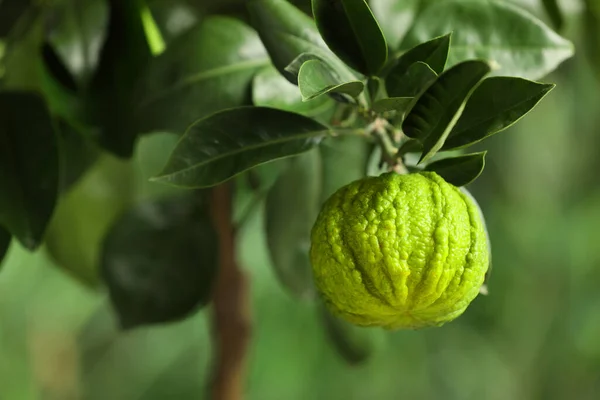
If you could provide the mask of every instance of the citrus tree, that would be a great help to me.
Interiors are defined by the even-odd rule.
[[[324,303],[320,317],[332,343],[349,362],[363,361],[369,354],[369,330],[354,325],[393,329],[438,326],[459,316],[478,293],[486,293],[492,257],[481,209],[465,187],[483,173],[486,152],[478,143],[516,123],[552,90],[553,84],[538,81],[573,54],[573,45],[516,3],[496,0],[315,0],[311,2],[276,0],[221,1],[63,0],[34,1],[1,0],[0,9],[0,256],[12,242],[33,251],[43,247],[67,272],[94,290],[107,290],[123,329],[180,320],[209,304],[213,306],[216,354],[213,393],[220,398],[238,397],[251,323],[247,298],[249,284],[236,251],[236,235],[254,213],[264,210],[264,225],[254,234],[265,235],[276,274],[284,287],[299,300]],[[562,23],[556,1],[542,1],[556,27]]]

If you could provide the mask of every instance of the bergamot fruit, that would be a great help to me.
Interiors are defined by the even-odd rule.
[[[417,328],[441,325],[461,315],[479,292],[489,263],[488,245],[483,221],[476,204],[456,187],[446,182],[434,172],[421,172],[407,175],[386,172],[380,176],[361,179],[341,188],[326,201],[312,229],[310,254],[316,286],[331,311],[349,322],[363,326],[381,326],[388,329]]]

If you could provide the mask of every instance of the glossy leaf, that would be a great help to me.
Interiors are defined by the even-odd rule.
[[[423,152],[420,162],[428,160],[441,148],[461,113],[465,102],[476,86],[491,70],[488,63],[476,60],[461,63],[444,72],[419,98],[414,106],[409,112],[402,125],[403,131],[408,137],[418,139],[423,142]]]
[[[419,44],[408,50],[398,58],[388,78],[396,76],[397,77],[404,75],[412,65],[418,62],[426,63],[437,75],[443,72],[447,61],[452,34],[448,33],[444,35]]]
[[[461,116],[446,140],[443,149],[452,149],[465,147],[482,140],[509,127],[515,123],[531,110],[553,89],[555,85],[539,83],[520,78],[508,77],[491,77],[483,81],[475,90],[469,99]]]
[[[329,340],[337,352],[348,364],[353,365],[361,364],[368,360],[373,353],[375,348],[374,335],[373,331],[366,328],[353,325],[332,314],[322,306],[320,311],[323,325],[327,334]]]
[[[438,76],[435,71],[433,71],[429,65],[420,61],[418,61],[408,67],[406,71],[402,73],[400,68],[394,68],[386,79],[386,84],[388,95],[396,97],[413,97],[418,95],[430,85]]]
[[[380,99],[373,103],[372,108],[373,111],[380,113],[392,111],[397,111],[402,112],[406,110],[410,105],[413,100],[413,97],[392,97]]]
[[[111,156],[104,155],[98,161],[60,200],[46,232],[45,241],[48,252],[58,266],[80,282],[90,287],[96,287],[99,283],[99,270],[102,242],[110,227],[115,221],[134,201],[136,193],[134,163],[130,161],[123,161]]]
[[[297,84],[297,78],[299,74],[300,69],[305,62],[312,60],[323,60],[318,56],[311,53],[302,53],[292,60],[283,70],[295,78],[294,83]]]
[[[247,6],[253,27],[258,31],[262,42],[266,48],[275,67],[292,83],[297,84],[296,76],[286,71],[285,68],[303,53],[314,54],[332,66],[342,80],[351,81],[356,79],[355,74],[336,56],[330,51],[318,32],[313,20],[286,0],[247,0]]]
[[[180,320],[208,303],[214,278],[218,267],[218,240],[206,207],[201,208],[191,196],[185,196],[143,203],[125,213],[111,229],[104,243],[102,259],[102,274],[108,286],[111,301],[116,309],[122,327],[126,329],[151,324],[165,323]]]
[[[315,294],[312,272],[309,256],[310,242],[310,233],[320,209],[320,202],[322,178],[321,157],[318,148],[287,160],[287,165],[269,192],[266,201],[266,228],[267,242],[272,262],[276,275],[282,284],[294,295],[303,300],[312,299]]]
[[[292,84],[286,79],[273,67],[271,66],[265,68],[255,75],[252,84],[252,89],[253,105],[268,107],[294,112],[308,116],[312,116],[317,115],[333,107],[333,100],[326,96],[322,96],[309,101],[303,102],[298,87]]]
[[[541,0],[545,10],[547,14],[550,18],[555,29],[559,31],[562,29],[564,22],[564,18],[561,9],[559,5],[558,0]]]
[[[37,94],[29,92],[6,91],[0,93],[0,225],[4,225],[19,241],[23,246],[31,250],[38,248],[56,202],[59,182],[59,164],[57,140],[46,104]]]
[[[52,23],[49,29],[48,39],[59,55],[71,74],[80,82],[85,81],[93,72],[98,64],[101,46],[106,36],[108,24],[108,11],[107,2],[100,0],[69,0],[61,3],[54,9]]]
[[[181,134],[196,120],[220,110],[250,104],[249,89],[254,75],[259,69],[268,65],[268,57],[256,33],[242,22],[226,17],[210,17],[191,30],[176,38],[169,46],[166,51],[152,61],[140,84],[136,114],[139,129],[143,132],[170,130]]]
[[[0,227],[0,267],[1,265],[3,260],[10,246],[12,238],[11,234],[1,226]]]
[[[364,88],[364,84],[359,81],[344,82],[337,76],[335,71],[330,68],[327,64],[319,60],[311,60],[304,63],[300,69],[298,77],[298,84],[303,101],[307,101],[331,92],[336,93],[343,93],[355,98],[359,96],[362,92]]]
[[[448,66],[452,66],[465,60],[477,58],[495,61],[501,67],[493,72],[497,75],[511,75],[524,77],[530,79],[539,79],[553,70],[563,61],[573,55],[572,43],[558,35],[534,16],[509,2],[492,0],[479,1],[473,0],[433,1],[420,15],[403,42],[402,48],[410,48],[434,37],[453,32],[448,61]]]
[[[183,187],[206,187],[215,185],[227,180],[236,175],[257,165],[280,158],[295,155],[311,149],[330,131],[327,127],[309,118],[285,111],[261,107],[244,107],[219,112],[198,121],[189,128],[176,147],[163,171],[153,180]]]
[[[480,152],[461,156],[445,158],[431,163],[426,166],[425,170],[435,172],[451,184],[458,187],[467,185],[476,179],[483,171],[485,164],[485,158],[486,152]]]
[[[371,0],[370,6],[385,36],[388,45],[393,49],[398,49],[406,32],[409,30],[419,10],[422,0]]]
[[[330,49],[348,65],[358,71],[366,75],[376,75],[383,66],[387,60],[387,44],[384,36],[368,5],[365,0],[312,0],[312,9],[318,30]]]
[[[101,127],[99,142],[102,146],[116,155],[123,157],[130,157],[133,152],[137,132],[133,117],[136,102],[134,91],[141,72],[151,58],[142,21],[138,1],[109,0],[110,9],[108,33],[100,53],[100,60],[97,68],[90,82],[89,94],[86,104],[86,110],[93,123]]]

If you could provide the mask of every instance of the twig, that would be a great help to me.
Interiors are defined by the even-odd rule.
[[[238,400],[243,398],[246,371],[247,365],[246,358],[251,332],[251,317],[250,313],[248,279],[237,263],[235,255],[235,230],[232,219],[232,198],[229,184],[223,184],[212,190],[211,206],[214,222],[220,241],[219,246],[220,266],[213,294],[213,333],[215,344],[215,355],[212,385],[210,389],[212,398],[216,400]]]

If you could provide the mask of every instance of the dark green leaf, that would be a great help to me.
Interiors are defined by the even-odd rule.
[[[371,99],[371,102],[374,102],[384,98],[388,98],[385,88],[385,84],[384,80],[379,77],[370,77],[367,81],[367,86],[369,98]]]
[[[127,212],[111,229],[104,243],[102,259],[102,274],[108,286],[111,300],[118,313],[122,328],[128,329],[143,325],[172,322],[186,317],[209,301],[213,282],[218,268],[218,240],[206,207],[200,207],[193,195],[140,204]]]
[[[414,139],[409,139],[403,143],[398,150],[398,154],[400,155],[404,155],[408,153],[421,152],[423,148],[423,147],[422,143],[418,140]]]
[[[111,225],[121,213],[125,211],[133,202],[136,194],[135,175],[135,164],[130,160],[124,161],[104,154],[60,200],[49,224],[45,237],[46,246],[50,255],[59,267],[81,282],[90,287],[96,287],[99,282],[99,267],[102,242]]]
[[[342,61],[331,52],[319,34],[313,20],[286,0],[248,0],[247,5],[251,20],[269,54],[274,65],[291,83],[298,83],[295,76],[284,69],[303,53],[309,53],[319,57],[333,67],[343,81],[351,81],[357,78]]]
[[[309,116],[317,115],[333,107],[333,101],[326,96],[322,96],[309,101],[303,102],[302,97],[298,88],[287,80],[273,67],[269,66],[255,75],[252,86],[253,104],[257,106],[262,106],[281,109]]]
[[[183,187],[206,187],[215,185],[257,165],[283,157],[299,154],[312,148],[329,132],[327,127],[309,118],[285,111],[260,107],[244,107],[216,113],[198,121],[189,128],[176,147],[163,171],[153,180]]]
[[[152,60],[148,70],[141,81],[137,113],[139,129],[144,132],[168,130],[182,134],[188,126],[198,119],[220,110],[250,104],[249,89],[253,76],[260,68],[268,65],[268,57],[256,33],[242,22],[226,17],[210,17],[172,42],[164,53]]]
[[[386,83],[388,94],[395,97],[412,97],[417,96],[425,90],[437,77],[436,72],[432,70],[430,66],[424,62],[418,61],[408,67],[408,69],[404,72],[399,68],[394,68],[386,79]]]
[[[108,10],[107,3],[102,0],[68,0],[60,3],[53,11],[48,37],[50,42],[55,49],[70,72],[80,82],[84,82],[94,71],[98,63],[101,45],[105,38],[108,21]]]
[[[12,238],[11,234],[1,226],[0,227],[0,266],[10,246]]]
[[[423,142],[423,152],[420,162],[424,162],[430,158],[441,148],[461,113],[465,102],[476,86],[491,70],[490,65],[483,61],[473,60],[461,63],[444,72],[419,98],[414,106],[409,112],[402,125],[403,131],[408,137],[418,139]]]
[[[563,28],[564,21],[563,15],[557,0],[542,0],[543,5],[555,29],[559,31]]]
[[[380,113],[384,112],[393,111],[397,111],[402,112],[406,110],[409,106],[413,100],[413,97],[391,97],[381,99],[374,102],[372,107],[373,111]]]
[[[94,163],[97,159],[99,154],[99,150],[91,140],[66,121],[59,118],[56,124],[59,142],[61,166],[60,188],[60,192],[64,192],[77,182],[80,178]]]
[[[387,60],[387,44],[384,36],[368,5],[365,0],[312,0],[312,9],[318,30],[330,49],[348,65],[358,71],[366,75],[376,75],[383,66]]]
[[[511,126],[529,112],[544,97],[553,89],[555,85],[539,83],[520,78],[508,77],[492,77],[485,80],[478,86],[470,97],[460,118],[448,136],[443,147],[444,150],[465,147],[482,140]]]
[[[42,98],[32,92],[0,91],[0,224],[4,225],[21,243],[25,247],[32,250],[38,247],[55,205],[59,183],[59,161],[57,141],[48,110]]]
[[[481,218],[486,236],[487,245],[489,257],[489,264],[488,269],[485,275],[484,283],[480,289],[481,294],[487,295],[489,291],[487,286],[491,275],[492,269],[492,247],[490,239],[489,233],[486,222],[485,217],[481,209],[479,204],[475,198],[470,192],[469,190],[464,187],[460,187],[461,192],[467,196],[476,206],[478,210],[479,214]]]
[[[486,152],[481,152],[461,156],[445,158],[431,163],[426,166],[425,170],[435,172],[451,184],[458,187],[465,186],[475,180],[483,171],[485,164],[485,158]]]
[[[343,320],[332,314],[321,305],[320,310],[323,325],[326,331],[328,338],[337,352],[345,361],[351,365],[355,365],[360,364],[368,360],[374,351],[375,345],[373,331],[363,327],[355,326]]]
[[[391,49],[398,49],[404,36],[411,26],[421,4],[422,0],[371,0],[370,6],[379,24],[385,35],[386,40]]]
[[[323,60],[318,56],[311,53],[302,53],[292,60],[283,70],[294,77],[296,84],[297,80],[301,66],[306,62],[312,60]]]
[[[91,80],[88,101],[86,105],[86,109],[94,124],[101,127],[100,144],[108,150],[121,157],[128,157],[132,155],[137,132],[133,117],[135,106],[134,89],[140,74],[150,59],[151,55],[141,18],[139,1],[109,0],[110,8],[108,33],[100,53],[100,60],[96,71]]]
[[[31,6],[33,2],[32,0],[0,0],[0,39],[8,36],[12,29]]]
[[[73,92],[77,91],[77,83],[71,73],[66,67],[63,62],[56,53],[53,47],[47,42],[42,45],[42,57],[44,65],[49,75],[53,78],[68,91]]]
[[[307,101],[331,92],[336,93],[345,93],[355,98],[359,96],[362,92],[364,88],[364,84],[359,81],[344,82],[337,76],[336,72],[323,62],[319,60],[311,60],[305,62],[300,69],[298,77],[298,84],[302,97],[303,101]]]
[[[422,62],[428,65],[436,74],[443,73],[448,57],[452,33],[448,33],[444,35],[419,44],[408,50],[398,58],[393,69],[389,75],[399,77],[405,74],[411,66],[418,62]]]
[[[492,0],[482,1],[446,0],[444,1],[433,1],[420,15],[403,42],[402,48],[410,48],[434,37],[453,32],[448,62],[448,66],[453,66],[462,61],[477,58],[493,60],[501,67],[493,73],[497,75],[511,75],[520,76],[530,79],[538,79],[552,71],[563,61],[573,55],[573,44],[555,33],[542,22],[527,12],[509,2]]]
[[[294,295],[304,300],[313,298],[315,293],[311,266],[309,258],[310,240],[310,233],[320,209],[322,171],[320,154],[317,148],[287,160],[287,165],[269,192],[266,201],[266,233],[271,259],[276,275],[282,284]]]

